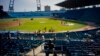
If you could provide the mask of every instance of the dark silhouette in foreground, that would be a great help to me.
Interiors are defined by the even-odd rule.
[[[54,45],[51,41],[50,39],[45,45],[44,49],[45,47],[45,50],[46,56],[49,56],[49,54],[54,52]],[[56,55],[56,54],[55,53],[55,55]]]

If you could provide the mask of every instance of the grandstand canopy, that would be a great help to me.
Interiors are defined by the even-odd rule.
[[[68,8],[72,8],[81,7],[87,6],[100,4],[100,0],[67,0],[58,4],[56,4],[56,5]]]

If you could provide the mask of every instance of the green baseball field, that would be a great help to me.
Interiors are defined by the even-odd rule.
[[[71,20],[62,20],[51,18],[13,18],[11,19],[0,19],[0,30],[13,30],[24,31],[28,32],[39,31],[37,30],[42,31],[44,31],[49,32],[47,31],[52,30],[56,32],[64,31],[68,31],[82,28],[88,25],[82,22],[75,21]]]

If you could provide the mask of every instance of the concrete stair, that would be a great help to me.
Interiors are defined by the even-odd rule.
[[[24,55],[27,56],[35,56],[40,53],[43,49],[44,43],[42,43],[42,44],[38,46],[38,47],[34,49],[34,48],[30,50],[32,51],[30,51]]]

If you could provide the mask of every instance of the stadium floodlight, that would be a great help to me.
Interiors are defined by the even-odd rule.
[[[40,0],[36,0],[37,4],[37,11],[41,11],[41,1]]]
[[[9,6],[9,10],[7,11],[11,12],[14,12],[14,1],[16,0],[10,0]]]

